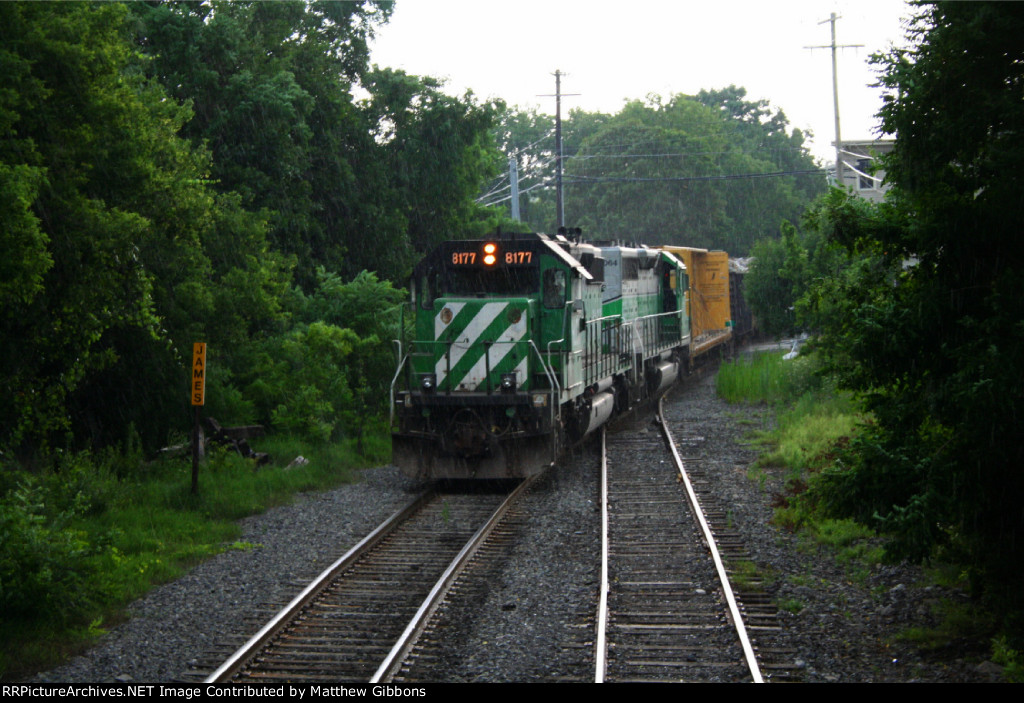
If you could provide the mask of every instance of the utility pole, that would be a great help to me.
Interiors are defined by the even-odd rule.
[[[560,109],[562,93],[560,87],[561,71],[557,69],[554,75],[556,79],[556,92],[554,96],[556,100],[556,206],[557,228],[564,227],[564,205],[562,176],[563,170],[563,161],[561,127],[561,113]],[[541,97],[551,97],[550,93]],[[580,95],[578,94],[566,94],[570,95]]]
[[[511,194],[511,218],[516,221],[520,221],[519,196],[518,180],[517,157],[514,155],[509,158],[510,172]]]
[[[836,185],[840,187],[843,182],[842,169],[842,145],[840,127],[840,116],[838,92],[837,61],[836,48],[859,48],[865,45],[848,45],[836,46],[836,20],[840,18],[833,12],[828,19],[817,23],[821,25],[827,22],[831,24],[831,44],[822,46],[806,46],[804,49],[830,48],[832,53],[832,73],[835,131],[835,146],[836,156],[835,160],[836,174]]]

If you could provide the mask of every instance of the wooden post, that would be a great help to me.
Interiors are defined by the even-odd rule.
[[[192,472],[191,495],[198,495],[198,468],[199,464],[201,435],[200,428],[200,409],[205,402],[206,343],[194,343],[192,371],[190,382],[191,403],[194,408],[194,421],[192,435]]]

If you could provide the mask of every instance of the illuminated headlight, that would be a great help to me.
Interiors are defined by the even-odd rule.
[[[547,394],[540,393],[538,394],[532,394],[532,403],[533,407],[538,407],[538,408],[547,406]]]
[[[498,249],[496,244],[492,242],[489,242],[484,245],[483,250],[484,254],[483,259],[483,263],[487,266],[493,266],[497,261],[497,251]]]
[[[420,381],[421,389],[426,393],[432,393],[436,388],[437,383],[436,378],[436,374],[431,373],[422,375]]]
[[[514,392],[516,388],[516,375],[513,371],[512,373],[505,373],[501,375],[501,390],[504,392]]]

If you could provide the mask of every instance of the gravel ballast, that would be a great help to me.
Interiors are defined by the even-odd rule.
[[[932,606],[943,598],[960,599],[960,594],[925,585],[920,570],[905,564],[855,572],[805,540],[771,525],[771,500],[781,488],[782,476],[768,473],[758,481],[747,476],[754,453],[742,440],[753,429],[771,422],[766,409],[727,405],[715,397],[710,377],[674,394],[665,415],[674,433],[703,438],[696,446],[690,441],[686,453],[719,467],[708,473],[732,505],[733,519],[777,603],[788,605],[780,614],[805,682],[997,681],[998,666],[973,661],[963,652],[924,653],[895,635],[911,626],[933,625]],[[419,487],[390,466],[364,471],[362,482],[319,494],[301,496],[293,503],[244,520],[239,542],[252,547],[231,549],[199,565],[183,578],[157,588],[130,607],[131,620],[113,629],[85,654],[34,679],[40,682],[160,682],[182,679],[190,665],[233,637],[257,609],[266,616],[389,515],[409,501]],[[599,584],[597,463],[590,446],[567,460],[532,491],[525,508],[526,518],[504,564],[490,571],[488,586],[467,602],[453,602],[447,613],[459,626],[426,680],[459,682],[588,680],[593,609]]]

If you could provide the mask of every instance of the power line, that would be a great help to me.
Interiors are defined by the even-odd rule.
[[[633,183],[666,182],[699,182],[733,180],[752,180],[786,176],[819,175],[827,173],[826,169],[808,169],[803,170],[762,173],[731,174],[704,176],[654,177],[597,177],[577,176],[567,177],[564,182],[571,184],[586,185],[594,185],[604,183],[624,182]],[[496,205],[511,199],[511,194],[485,203],[482,197],[475,202],[485,207]],[[535,189],[545,187],[550,187],[552,183],[551,178],[521,190],[520,194],[526,193]]]
[[[496,184],[492,186],[488,192],[476,198],[475,202],[480,203],[484,200],[500,193],[511,189],[511,183],[506,181],[510,180],[507,173],[498,178]],[[532,167],[534,171],[542,170],[557,158],[553,155],[544,161]],[[520,176],[519,181],[521,183],[532,178],[544,178],[543,173],[531,173],[529,174]],[[532,186],[525,190],[521,189],[520,193],[527,192],[537,186]],[[509,199],[504,197],[502,200]]]
[[[573,176],[569,182],[583,184],[589,184],[619,182],[680,182],[730,180],[759,179],[776,177],[821,174],[827,173],[824,169],[806,169],[808,170],[785,171],[762,173],[734,174],[703,176],[657,177],[601,177]]]
[[[570,160],[587,160],[603,158],[608,159],[641,158],[662,158],[692,156],[707,156],[731,154],[749,155],[753,152],[764,151],[790,151],[803,150],[803,147],[759,147],[754,149],[739,149],[720,151],[698,151],[667,153],[637,154],[624,153],[620,154],[577,154],[566,158]]]
[[[523,189],[518,190],[520,195],[521,195],[537,188],[544,187],[549,187],[552,183],[549,181],[545,181]],[[512,199],[512,195],[510,194],[503,197],[486,203],[476,202],[484,207],[489,207]]]

